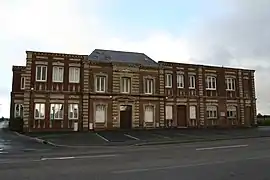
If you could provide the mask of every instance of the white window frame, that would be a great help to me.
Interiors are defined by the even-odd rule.
[[[131,92],[131,78],[129,77],[121,77],[121,87],[120,85],[121,89],[121,93],[126,93],[127,94]]]
[[[36,68],[36,81],[39,82],[46,82],[47,80],[47,66],[41,65],[37,65]],[[38,68],[40,68],[40,80],[38,77]],[[45,74],[45,79],[42,79],[44,72]]]
[[[237,118],[237,108],[238,107],[231,105],[227,107],[227,118],[232,119],[233,119]]]
[[[45,104],[43,103],[35,103],[34,112],[34,119],[45,119]],[[36,110],[40,111],[39,112],[37,115]]]
[[[165,106],[166,116],[166,120],[172,120],[173,118],[173,106],[171,105],[167,105]]]
[[[96,75],[95,80],[95,88],[96,92],[103,92],[103,94],[106,90],[106,86],[107,76],[103,75]],[[99,82],[99,88],[98,85],[98,80]],[[102,87],[103,84],[103,89]]]
[[[206,79],[206,90],[216,90],[217,89],[217,85],[216,78],[215,76],[207,76]]]
[[[217,106],[207,106],[206,109],[207,119],[217,119],[218,117],[218,110]]]
[[[193,105],[189,106],[189,114],[191,120],[192,118],[192,120],[196,119],[197,115],[197,107]]]
[[[182,74],[177,74],[177,88],[184,88],[184,84],[185,80],[184,79],[184,75]]]
[[[235,91],[236,79],[234,78],[226,78],[226,90],[229,91]]]
[[[155,120],[155,110],[153,105],[145,105],[144,110],[144,122],[149,123],[154,123],[155,122],[154,118]],[[152,120],[148,119],[147,113],[149,113],[151,112],[147,110],[150,109],[152,109],[152,113],[151,111],[152,115]]]
[[[60,120],[64,119],[64,104],[60,103],[52,103],[54,104],[50,104],[50,120]]]
[[[172,78],[172,74],[165,74],[165,87],[168,88],[172,88],[173,81]]]
[[[80,68],[76,67],[69,67],[69,82],[72,83],[79,83],[80,81]]]
[[[153,94],[154,88],[154,79],[147,78],[146,77],[145,81],[144,85],[145,83],[145,89],[144,87],[145,93],[146,94]]]
[[[64,67],[62,66],[53,66],[52,80],[53,82],[57,82],[62,83],[64,79]]]
[[[25,77],[21,77],[21,81],[20,86],[21,90],[24,90],[25,88]]]
[[[23,117],[23,104],[16,104],[18,103],[14,104],[14,116],[15,118],[19,117]],[[19,106],[18,113],[17,112],[17,106]]]
[[[196,87],[196,79],[195,75],[189,75],[189,89],[195,89]]]
[[[70,120],[74,119],[78,119],[79,117],[79,104],[73,103],[74,104],[69,104],[68,107],[68,117]]]
[[[95,123],[106,123],[107,119],[107,106],[104,104],[96,104],[95,107],[95,113],[94,111],[95,115]],[[104,115],[103,113],[104,118],[101,122],[101,119],[96,119],[98,118],[97,113],[97,111],[101,108],[104,113]]]

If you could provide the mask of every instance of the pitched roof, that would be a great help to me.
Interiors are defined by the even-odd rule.
[[[107,62],[107,63],[111,62],[115,62],[131,64],[138,64],[144,66],[158,67],[158,63],[153,60],[149,57],[143,53],[132,52],[118,51],[110,50],[96,49],[88,56],[88,60],[92,61],[103,62]]]

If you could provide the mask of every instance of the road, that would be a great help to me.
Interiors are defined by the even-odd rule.
[[[270,138],[260,138],[256,139],[248,139],[224,141],[203,142],[188,144],[149,146],[111,147],[107,147],[92,149],[66,149],[61,151],[39,152],[27,155],[23,157],[17,156],[2,155],[0,158],[0,176],[2,180],[21,179],[34,180],[38,179],[42,180],[55,179],[72,180],[76,179],[125,180],[133,180],[137,179],[146,180],[153,179],[157,180],[161,179],[180,180],[178,179],[189,180],[205,179],[214,180],[226,180],[230,179],[235,180],[263,180],[270,179],[270,173],[269,169],[270,161],[270,156],[269,152],[270,146]]]

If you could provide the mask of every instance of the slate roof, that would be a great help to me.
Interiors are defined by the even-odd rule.
[[[96,49],[88,56],[88,60],[92,61],[103,62],[112,63],[110,62],[133,64],[138,64],[143,66],[158,67],[158,63],[153,60],[149,57],[143,53],[132,52],[120,51],[108,50],[100,49]]]

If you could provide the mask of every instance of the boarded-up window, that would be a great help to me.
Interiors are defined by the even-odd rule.
[[[96,104],[95,118],[95,122],[98,123],[104,123],[106,120],[106,106],[101,104],[97,105]]]
[[[154,122],[154,107],[150,105],[146,105],[148,106],[145,106],[144,119],[145,122]]]
[[[191,119],[196,119],[196,106],[190,106],[190,112],[189,110],[190,118]]]
[[[166,106],[166,118],[167,120],[170,119],[168,120],[172,119],[172,106]]]

